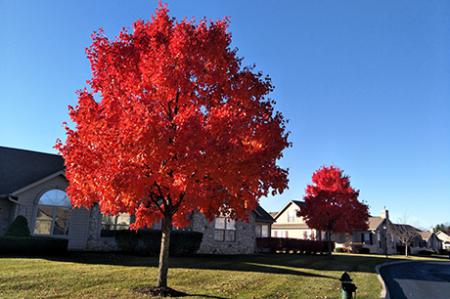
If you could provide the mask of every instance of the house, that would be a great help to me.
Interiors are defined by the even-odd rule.
[[[273,219],[262,207],[258,206],[251,214],[247,222],[235,220],[223,217],[217,217],[214,221],[208,222],[203,215],[199,213],[195,213],[192,220],[191,229],[203,233],[203,238],[198,253],[215,254],[251,254],[257,252],[256,243],[256,238],[265,237],[270,237],[272,227]]]
[[[127,230],[134,218],[127,214],[122,214],[114,216],[102,215],[97,206],[90,209],[72,207],[70,201],[65,192],[68,182],[65,176],[63,158],[58,155],[5,147],[0,147],[0,236],[4,234],[8,226],[20,215],[24,216],[28,221],[29,228],[33,235],[45,236],[68,239],[68,250],[113,251],[119,249],[111,232],[118,230]],[[231,219],[218,217],[212,222],[207,221],[201,213],[194,213],[190,227],[184,229],[203,232],[203,239],[198,252],[205,253],[236,254],[254,253],[256,249],[256,238],[270,236],[274,219],[259,205],[250,215],[248,222],[235,221]]]
[[[370,216],[368,220],[368,231],[354,231],[351,235],[347,234],[344,236],[337,234],[333,234],[332,238],[335,240],[336,248],[343,247],[350,247],[355,251],[359,248],[367,248],[370,253],[385,254],[389,254],[404,253],[404,249],[405,243],[409,243],[410,254],[415,254],[423,250],[431,250],[436,252],[441,248],[442,244],[437,235],[432,232],[424,231],[407,224],[396,224],[391,222],[389,218],[389,211],[385,208],[379,217]]]
[[[425,244],[420,234],[421,230],[411,225],[407,224],[394,224],[393,226],[397,243],[398,253],[403,253],[405,245],[408,244],[409,249],[409,253],[414,254],[421,250],[426,249]]]
[[[430,231],[420,231],[419,234],[421,236],[422,240],[422,247],[425,247],[435,252],[440,252],[438,251],[442,249],[442,242],[434,232]]]
[[[405,240],[410,244],[410,252],[413,254],[425,249],[436,251],[442,246],[438,237],[434,234],[429,232],[425,232],[406,224],[395,224],[390,221],[389,216],[389,211],[385,208],[379,216],[370,216],[368,219],[368,229],[364,231],[355,230],[351,233],[332,233],[331,239],[335,244],[335,248],[343,248],[350,251],[357,252],[363,248],[370,253],[385,254],[394,254],[400,251],[404,248]],[[275,222],[272,226],[272,237],[323,240],[325,237],[324,232],[310,228],[302,217],[297,216],[298,211],[301,209],[304,203],[302,201],[292,200],[279,212],[274,216]]]
[[[380,216],[370,216],[368,219],[368,229],[364,231],[360,231],[356,230],[351,233],[353,234],[332,234],[332,240],[335,240],[335,248],[347,248],[352,251],[357,252],[361,248],[368,248],[365,250],[369,250],[369,253],[388,254],[396,253],[396,240],[391,221],[389,218],[389,210],[384,209]]]
[[[321,240],[322,236],[321,232],[315,229],[311,229],[306,223],[303,217],[299,217],[297,214],[301,208],[304,202],[297,200],[292,200],[287,203],[285,207],[273,217],[275,221],[272,226],[272,237],[283,238],[307,239],[310,240]]]
[[[442,244],[442,249],[450,251],[450,235],[444,232],[440,231],[439,230],[436,234],[437,237],[441,240]]]

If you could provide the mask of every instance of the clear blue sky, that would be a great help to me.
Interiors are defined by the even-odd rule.
[[[283,195],[261,201],[268,211],[277,211],[290,199],[301,198],[313,171],[322,165],[332,163],[344,169],[352,178],[353,185],[361,190],[360,198],[368,202],[373,214],[378,214],[384,205],[388,207],[394,220],[407,215],[411,223],[427,227],[436,223],[450,221],[450,1],[390,1],[168,1],[171,14],[176,17],[216,18],[231,17],[232,40],[245,64],[256,63],[258,69],[271,76],[276,87],[273,95],[278,101],[278,107],[290,121],[292,147],[288,150],[281,164],[290,169],[290,188]],[[90,42],[90,33],[102,26],[110,37],[115,36],[121,27],[128,27],[138,18],[148,19],[156,6],[156,1],[0,1],[0,145],[52,152],[56,137],[64,137],[61,122],[68,120],[67,105],[76,103],[75,90],[83,87],[90,76],[90,69],[84,51]]]

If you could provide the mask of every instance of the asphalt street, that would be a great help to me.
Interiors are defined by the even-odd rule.
[[[391,299],[450,299],[450,262],[446,263],[422,262],[408,262],[404,263],[384,266],[380,269],[380,273],[386,285],[390,298]]]

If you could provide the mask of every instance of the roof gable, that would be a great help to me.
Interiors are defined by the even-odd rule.
[[[419,234],[422,238],[423,240],[427,241],[432,237],[434,233],[427,231],[420,231]]]
[[[385,219],[381,217],[369,217],[368,220],[368,227],[370,231],[376,231],[380,225],[384,222]]]
[[[275,221],[271,215],[264,209],[263,209],[259,204],[253,212],[255,216],[255,221],[258,222],[264,222],[271,223],[275,222]]]
[[[439,230],[436,234],[438,238],[442,241],[445,241],[450,242],[450,235],[447,234],[447,233],[440,231]]]
[[[24,187],[49,176],[64,169],[64,160],[60,155],[44,153],[20,149],[9,148],[0,146],[0,195],[7,195]]]
[[[303,204],[304,206],[304,202],[303,201],[295,200],[291,200],[291,201],[287,203],[285,207],[273,217],[275,221],[279,216],[283,214],[286,209],[289,208],[290,205],[294,204],[300,209]]]

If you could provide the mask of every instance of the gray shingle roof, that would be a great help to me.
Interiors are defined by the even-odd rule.
[[[271,215],[264,209],[259,205],[258,205],[256,209],[253,211],[255,215],[255,221],[259,222],[263,222],[272,223],[275,221]]]
[[[34,182],[35,182],[64,169],[64,162],[62,157],[58,155],[5,147],[0,146],[0,195],[7,195]]]

